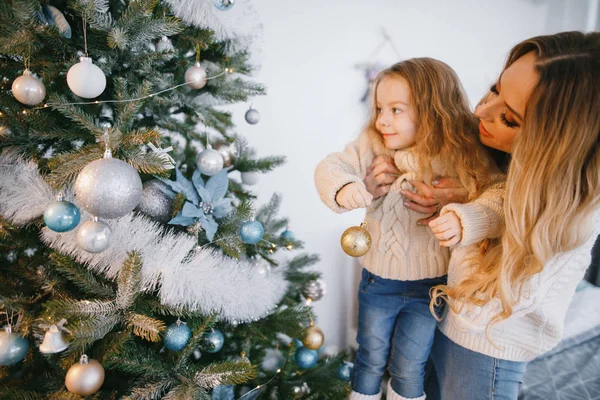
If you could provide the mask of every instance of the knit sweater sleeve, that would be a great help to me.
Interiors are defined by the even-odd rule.
[[[500,236],[504,229],[504,215],[503,206],[506,176],[500,173],[496,173],[490,178],[490,182],[480,196],[468,203],[462,204],[449,204],[442,208],[440,215],[450,212],[454,212],[460,220],[462,228],[462,236],[459,246],[467,246],[481,241],[486,238],[495,238]]]
[[[350,210],[340,206],[336,200],[337,193],[346,185],[352,183],[357,183],[364,186],[363,180],[366,174],[366,170],[370,165],[374,157],[372,149],[367,134],[363,132],[357,139],[346,146],[343,152],[333,153],[329,155],[317,165],[315,172],[315,184],[321,199],[329,208],[338,213],[342,213]]]
[[[573,296],[577,283],[582,279],[591,259],[591,249],[599,233],[599,228],[594,228],[587,240],[577,248],[567,252],[557,254],[546,263],[541,272],[535,275],[524,285],[522,294],[517,304],[513,305],[511,315],[502,322],[520,318],[535,311],[548,298],[558,299],[562,304],[555,306],[567,308]],[[473,332],[484,331],[493,317],[503,310],[499,299],[495,298],[482,306],[476,306],[472,304],[465,305],[459,315],[455,315],[455,319],[461,326]],[[600,212],[595,212],[593,219],[593,226],[598,227],[600,223]],[[459,264],[457,268],[463,268]]]

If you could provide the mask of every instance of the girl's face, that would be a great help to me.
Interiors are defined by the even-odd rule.
[[[485,102],[475,109],[475,116],[480,119],[479,129],[481,142],[485,145],[506,152],[510,154],[514,138],[519,132],[526,109],[526,105],[533,90],[539,79],[538,73],[535,69],[536,56],[534,52],[530,52],[521,57],[504,70],[497,83],[491,87]]]
[[[388,149],[395,150],[404,149],[413,145],[416,140],[416,134],[418,127],[415,122],[414,113],[410,108],[410,92],[408,84],[404,78],[396,76],[386,76],[378,85],[376,91],[376,110],[377,112],[376,127],[383,139],[385,145]]]

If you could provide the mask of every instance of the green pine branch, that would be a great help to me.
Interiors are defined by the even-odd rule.
[[[230,361],[223,362],[215,362],[210,364],[194,375],[194,382],[200,387],[208,389],[221,385],[237,385],[246,382],[255,378],[257,374],[256,367],[245,361],[236,362]]]
[[[113,298],[115,294],[114,290],[106,284],[102,282],[88,269],[75,262],[68,256],[53,251],[50,254],[49,259],[54,270],[67,278],[67,279],[84,292],[96,296],[104,298]]]
[[[117,281],[118,287],[115,302],[118,308],[122,310],[128,309],[133,304],[140,289],[142,260],[140,254],[135,251],[128,252],[128,254],[118,274]]]

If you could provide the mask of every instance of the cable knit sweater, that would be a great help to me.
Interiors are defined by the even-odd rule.
[[[486,336],[485,330],[488,323],[501,309],[500,300],[494,299],[481,307],[471,304],[465,305],[458,315],[446,306],[446,313],[439,325],[440,330],[454,342],[468,349],[496,358],[514,361],[529,361],[557,345],[562,336],[567,308],[571,302],[577,285],[583,277],[586,269],[590,264],[592,247],[600,231],[600,208],[591,218],[591,228],[588,239],[579,247],[569,252],[557,254],[545,264],[541,272],[533,276],[510,317],[496,324],[490,331],[491,343]],[[492,229],[486,220],[503,218],[501,199],[497,194],[484,193],[479,200],[466,204],[452,204],[442,208],[442,213],[453,211],[459,216],[463,227],[463,241],[453,250],[448,271],[448,286],[455,286],[472,272],[478,265],[479,241],[487,237],[498,237],[502,230],[500,225]],[[491,190],[503,190],[501,184]]]
[[[376,155],[385,154],[393,156],[395,163],[401,174],[391,186],[388,195],[374,202],[368,209],[365,220],[372,238],[372,246],[369,252],[361,258],[361,265],[374,274],[387,279],[404,280],[418,280],[446,275],[450,253],[448,249],[439,245],[429,227],[416,224],[424,216],[403,206],[404,197],[400,194],[400,189],[415,190],[409,182],[417,177],[417,161],[411,152],[404,150],[390,151],[364,131],[356,140],[347,145],[343,152],[331,154],[318,164],[315,174],[315,182],[322,201],[335,212],[340,213],[348,211],[336,202],[336,195],[346,184],[355,183],[362,185],[367,170]],[[476,191],[476,182],[458,172],[450,165],[446,165],[437,159],[431,162],[433,173],[438,176],[459,178],[464,187],[473,195]]]

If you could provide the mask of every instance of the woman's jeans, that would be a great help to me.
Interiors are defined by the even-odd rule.
[[[444,335],[441,331],[436,330],[434,343],[431,352],[431,356],[437,377],[437,387],[432,387],[433,380],[427,383],[427,400],[514,400],[518,399],[519,386],[522,382],[527,362],[517,362],[493,358],[467,349],[455,343]]]
[[[431,314],[429,308],[430,298],[429,291],[431,287],[446,282],[446,277],[442,277],[415,281],[401,281],[381,278],[363,269],[358,292],[358,300],[359,308],[357,341],[359,345],[356,357],[352,382],[352,390],[365,395],[373,395],[379,393],[383,376],[387,366],[391,375],[391,385],[395,392],[404,397],[411,398],[422,396],[426,362],[432,345],[437,322]]]

